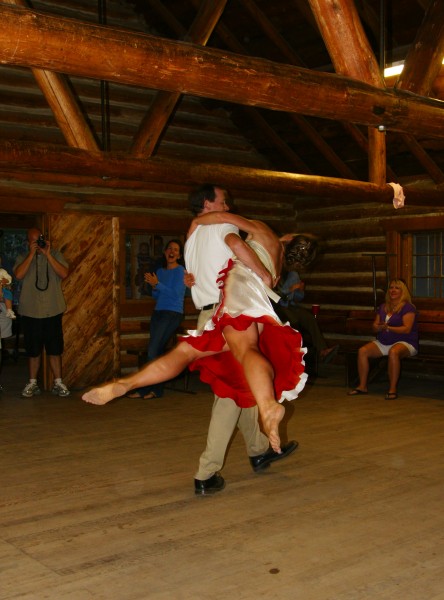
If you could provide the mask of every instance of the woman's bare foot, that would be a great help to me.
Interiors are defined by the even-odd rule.
[[[101,387],[93,388],[89,391],[82,395],[82,399],[86,402],[98,405],[103,405],[117,397],[124,395],[128,391],[126,386],[124,384],[117,382],[111,382]]]
[[[261,418],[264,431],[269,439],[272,448],[276,453],[281,453],[279,430],[279,425],[285,414],[285,410],[283,406],[277,402],[273,402],[269,409],[264,413],[261,412]]]

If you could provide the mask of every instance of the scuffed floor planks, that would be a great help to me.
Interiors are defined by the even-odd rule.
[[[176,600],[206,597],[214,600],[263,598],[281,600],[441,599],[444,562],[444,443],[442,383],[403,379],[398,401],[384,401],[385,382],[375,383],[367,397],[347,398],[340,368],[331,367],[326,378],[318,378],[288,410],[288,438],[300,441],[298,452],[259,475],[251,471],[240,434],[234,438],[223,473],[228,487],[214,498],[195,498],[193,491],[193,475],[204,444],[211,406],[211,394],[194,380],[197,395],[168,391],[163,399],[148,401],[122,399],[100,408],[81,403],[78,391],[65,400],[46,394],[29,400],[18,397],[24,382],[16,365],[5,365],[2,381],[7,391],[0,396],[1,439],[0,596],[1,600],[90,600]]]

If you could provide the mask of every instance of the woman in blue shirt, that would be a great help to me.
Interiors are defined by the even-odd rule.
[[[163,266],[154,273],[146,273],[144,277],[146,282],[152,286],[152,296],[157,302],[151,318],[150,327],[150,338],[148,348],[148,361],[151,361],[164,353],[168,342],[179,326],[183,319],[183,310],[185,290],[184,277],[185,270],[180,261],[183,255],[183,250],[181,241],[177,239],[171,239],[164,250]],[[157,398],[163,395],[163,383],[136,389],[128,396],[132,398]]]

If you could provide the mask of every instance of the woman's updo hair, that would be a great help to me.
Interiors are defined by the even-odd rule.
[[[305,268],[309,267],[316,259],[318,252],[318,243],[316,237],[310,234],[297,234],[286,244],[285,251],[285,261],[287,270],[296,270],[302,267]]]

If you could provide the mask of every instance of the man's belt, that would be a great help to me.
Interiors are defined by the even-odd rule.
[[[214,309],[214,307],[218,304],[216,303],[212,303],[214,304],[210,304],[203,306],[201,310],[206,311],[206,310],[210,310]]]

